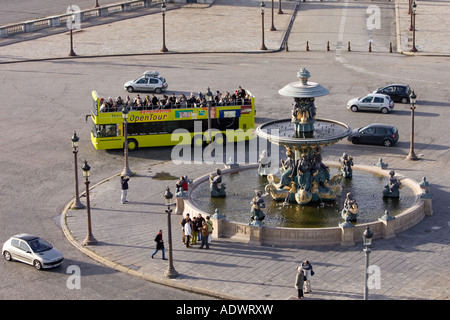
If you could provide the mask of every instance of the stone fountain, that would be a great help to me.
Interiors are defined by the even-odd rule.
[[[272,143],[286,147],[286,160],[281,160],[280,177],[270,173],[267,177],[269,183],[264,189],[273,199],[287,202],[296,202],[303,205],[316,201],[334,201],[342,191],[340,183],[343,175],[337,174],[331,177],[328,168],[322,161],[322,148],[336,143],[348,136],[351,132],[351,128],[343,123],[332,120],[316,118],[315,98],[326,95],[330,92],[318,83],[309,81],[310,74],[307,69],[301,68],[297,74],[299,81],[290,83],[278,91],[280,95],[294,98],[290,119],[286,119],[270,121],[259,126],[256,131],[257,135],[268,140]]]

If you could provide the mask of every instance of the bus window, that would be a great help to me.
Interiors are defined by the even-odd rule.
[[[116,124],[112,124],[110,125],[99,125],[99,131],[98,129],[99,135],[99,137],[114,137],[118,136],[117,130],[117,126]]]

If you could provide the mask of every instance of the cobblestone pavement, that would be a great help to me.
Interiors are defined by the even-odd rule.
[[[93,187],[91,191],[92,223],[95,237],[101,242],[96,246],[82,247],[81,243],[86,235],[86,210],[65,210],[62,222],[68,237],[74,245],[97,261],[127,273],[154,281],[223,298],[242,299],[294,299],[295,293],[292,284],[296,266],[305,258],[313,262],[316,274],[312,282],[312,294],[307,295],[305,299],[362,299],[364,256],[360,243],[353,247],[330,246],[290,248],[286,247],[252,246],[225,239],[214,239],[210,250],[187,249],[181,244],[180,216],[173,216],[172,222],[175,268],[180,275],[177,279],[167,280],[163,274],[167,267],[165,261],[150,258],[154,246],[153,239],[160,228],[167,235],[167,223],[162,202],[162,193],[167,185],[174,186],[175,181],[156,179],[155,173],[168,173],[176,177],[187,174],[191,179],[213,171],[216,165],[173,166],[170,161],[148,167],[132,168],[137,173],[130,181],[129,202],[125,206],[120,203],[118,191],[119,177],[113,172],[111,178]],[[448,185],[448,174],[444,174],[431,162],[413,163],[387,153],[382,157],[391,167],[416,176],[420,172],[425,171],[431,184],[441,187],[434,191],[436,196],[433,205],[434,215],[393,239],[375,241],[370,262],[377,265],[383,270],[381,288],[370,292],[370,299],[449,299],[449,233],[450,221],[446,215],[449,205],[443,188]],[[261,40],[259,1],[234,1],[216,0],[212,6],[187,6],[176,10],[170,7],[166,14],[167,30],[166,45],[170,52],[259,52]],[[162,44],[161,21],[160,13],[83,28],[74,33],[75,52],[80,56],[159,53]],[[421,54],[446,55],[449,44],[446,29],[450,4],[444,1],[419,1],[417,12],[417,46]],[[30,59],[67,58],[69,40],[68,32],[59,34],[0,47],[0,62],[24,61]],[[276,31],[265,33],[265,44],[269,50],[278,50],[287,31],[296,2],[283,1],[284,15],[276,15]],[[396,18],[399,23],[397,30],[398,51],[407,51],[409,32],[407,28],[406,1],[397,0]],[[372,164],[374,160],[372,155],[361,150],[361,154],[353,154],[360,164]],[[130,36],[141,40],[137,44],[127,40]],[[266,26],[270,21],[270,10],[266,10]],[[324,161],[338,161],[334,156],[328,156]],[[310,5],[302,2],[299,7]],[[246,32],[240,32],[245,25]],[[192,35],[198,35],[192,42]],[[219,19],[225,15],[228,19]]]

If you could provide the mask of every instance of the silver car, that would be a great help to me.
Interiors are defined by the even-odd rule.
[[[40,237],[28,234],[18,234],[13,236],[4,243],[2,249],[2,254],[7,261],[15,260],[32,265],[37,269],[52,268],[61,265],[64,258],[61,252],[54,248],[46,241]]]
[[[146,91],[153,91],[158,94],[167,89],[168,85],[165,79],[159,75],[158,71],[146,71],[141,78],[134,80],[127,81],[124,85],[124,89],[129,92],[133,92],[135,91],[139,92]]]
[[[381,111],[384,115],[392,111],[394,107],[394,103],[391,98],[387,95],[383,94],[378,94],[372,93],[374,94],[369,94],[363,97],[357,98],[350,100],[347,104],[347,108],[355,112],[360,111]]]

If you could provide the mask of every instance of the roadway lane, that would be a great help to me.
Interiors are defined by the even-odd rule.
[[[333,1],[321,2],[317,1],[305,2],[301,2],[294,24],[289,37],[289,51],[305,51],[307,40],[311,51],[325,51],[329,42],[331,51],[336,51],[340,49],[343,51],[347,50],[347,45],[350,40],[352,50],[359,51],[368,51],[368,43],[372,41],[373,51],[389,52],[389,42],[395,43],[395,30],[394,11],[392,3],[384,1],[361,2],[357,1],[343,0],[345,1]]]

